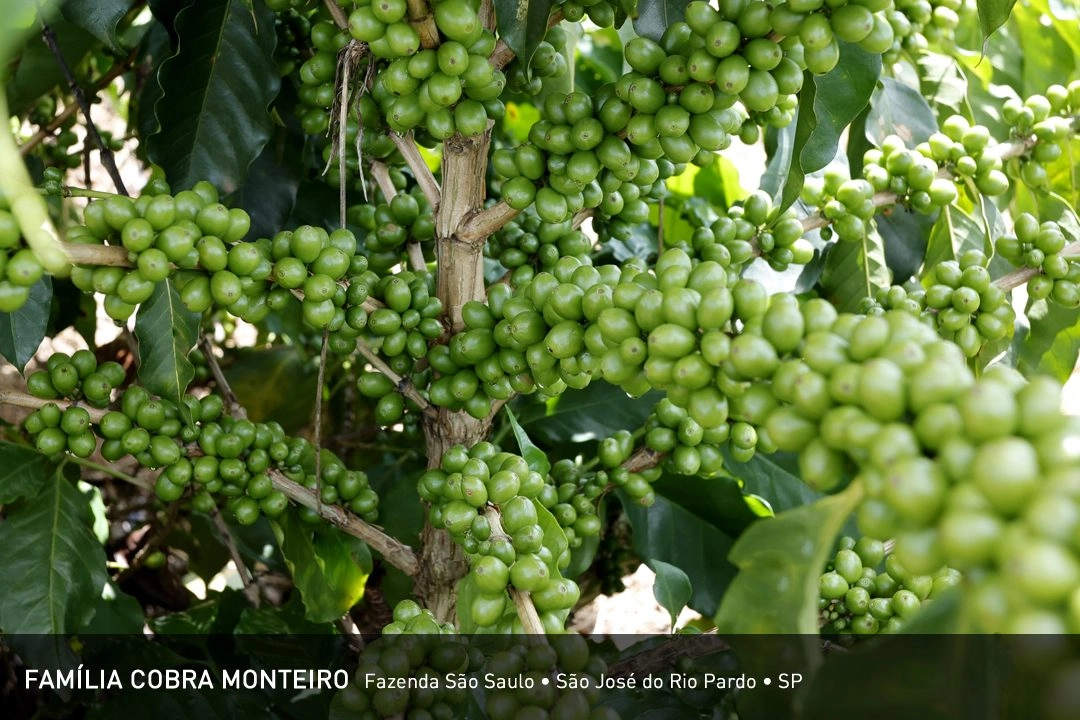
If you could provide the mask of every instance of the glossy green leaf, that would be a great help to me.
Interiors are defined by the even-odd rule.
[[[818,580],[837,535],[858,503],[862,487],[855,483],[839,494],[822,498],[812,504],[786,511],[772,519],[755,523],[739,538],[728,559],[739,568],[739,573],[728,589],[715,619],[719,632],[735,634],[816,634],[818,630]]]
[[[1026,313],[1030,324],[1029,330],[1020,347],[1018,358],[1018,367],[1024,374],[1041,373],[1051,375],[1064,384],[1071,376],[1080,355],[1080,319],[1075,310],[1065,308],[1056,303],[1040,300],[1029,307]]]
[[[856,311],[860,300],[867,297],[872,297],[878,288],[890,285],[890,276],[886,262],[883,240],[877,232],[870,232],[862,241],[852,242],[837,241],[833,243],[826,257],[821,283],[826,292],[826,297],[842,311]]]
[[[898,135],[909,148],[928,139],[930,135],[938,129],[936,119],[927,101],[919,91],[891,77],[882,77],[880,86],[872,97],[865,127],[865,136],[876,146],[888,135]]]
[[[0,313],[0,353],[21,372],[37,351],[47,331],[52,301],[52,281],[50,276],[46,275],[31,287],[29,296],[25,304],[14,313]]]
[[[895,206],[886,214],[878,215],[876,219],[877,228],[883,242],[887,267],[891,270],[894,278],[908,278],[916,275],[923,263],[938,213],[925,214],[910,210],[902,206]]]
[[[921,83],[921,91],[927,102],[943,115],[952,114],[966,114],[968,84],[967,77],[955,58],[939,53],[928,52],[920,54],[917,61]]]
[[[955,260],[966,250],[974,249],[986,251],[986,239],[982,228],[968,215],[954,206],[948,206],[943,209],[931,231],[926,251],[926,266],[932,267],[946,260]]]
[[[304,603],[306,619],[312,622],[330,622],[339,618],[361,599],[372,567],[370,551],[365,543],[330,526],[314,527],[301,521],[294,512],[287,512],[274,523],[274,531],[296,587],[301,592]]]
[[[653,587],[653,594],[659,605],[669,613],[673,628],[680,613],[692,596],[692,587],[690,579],[685,572],[677,566],[655,559],[647,563],[656,575]]]
[[[519,423],[510,407],[506,406],[505,411],[522,456],[527,462],[531,469],[546,476],[550,470],[551,465],[545,453],[534,444]]]
[[[683,476],[672,473],[665,473],[652,485],[656,493],[681,506],[702,520],[730,534],[735,536],[761,516],[760,500],[752,500],[744,493],[739,481],[734,478],[721,476],[709,478]]]
[[[7,505],[19,499],[31,497],[37,494],[48,478],[49,465],[46,457],[35,450],[6,442],[0,442],[0,468],[4,468],[0,483],[0,505]]]
[[[731,458],[729,447],[722,448],[724,455],[724,464],[727,471],[743,482],[743,490],[765,499],[775,514],[811,503],[822,496],[804,483],[799,476],[796,456],[790,453],[756,454],[748,462],[740,462]]]
[[[637,0],[637,16],[633,21],[634,28],[638,35],[659,42],[665,30],[673,23],[683,21],[687,0]]]
[[[495,0],[494,4],[496,16],[497,28],[499,35],[526,67],[547,32],[549,18],[553,4],[552,0]]]
[[[102,547],[91,531],[92,520],[86,496],[81,493],[58,471],[45,481],[37,494],[21,503],[5,508],[5,521],[0,524],[0,577],[4,577],[5,589],[0,595],[0,628],[11,634],[40,634],[65,633],[84,626],[90,619],[108,579]]]
[[[984,38],[988,37],[996,30],[1007,21],[1014,5],[1017,0],[977,0],[976,3],[981,26]]]
[[[539,500],[534,498],[532,502],[536,510],[538,523],[543,533],[543,544],[551,553],[553,558],[557,560],[569,546],[565,532],[553,515]]]
[[[695,197],[705,198],[718,208],[728,208],[737,202],[746,198],[748,194],[740,183],[738,170],[734,163],[728,158],[723,156],[717,156],[716,160],[708,166],[699,170],[693,177],[693,189]]]
[[[840,58],[836,67],[827,74],[820,76],[807,75],[800,99],[800,110],[797,114],[793,141],[790,146],[790,152],[780,158],[771,170],[774,178],[783,182],[774,193],[782,210],[790,207],[798,197],[803,185],[805,174],[822,169],[836,156],[841,134],[866,107],[876,86],[882,67],[881,56],[864,51],[856,45],[841,42]]]
[[[177,16],[176,31],[180,39],[178,53],[164,62],[157,75],[163,94],[154,107],[160,129],[147,140],[147,153],[152,161],[162,166],[174,189],[190,188],[197,180],[208,180],[225,193],[236,191],[270,136],[272,122],[267,108],[277,93],[280,81],[273,55],[276,43],[274,16],[261,2],[256,5],[254,16],[237,0],[197,0]]]
[[[90,2],[83,0],[68,0],[61,6],[61,13],[66,20],[88,32],[113,51],[123,52],[117,32],[117,25],[132,7],[131,0],[97,0]]]
[[[139,308],[135,324],[135,332],[139,349],[139,378],[149,391],[182,406],[181,399],[188,385],[194,377],[194,368],[187,356],[196,343],[200,317],[183,306],[171,280],[166,280],[156,285],[150,299]]]
[[[259,422],[278,421],[287,432],[295,432],[308,425],[313,411],[317,369],[297,346],[290,345],[263,349],[242,348],[227,354],[223,369],[226,378],[253,421]]]
[[[14,63],[10,76],[6,75],[9,110],[13,113],[21,113],[32,107],[42,95],[59,86],[66,86],[64,75],[52,52],[45,43],[31,11],[31,23],[27,39]],[[84,30],[57,17],[50,22],[66,62],[73,67],[78,65],[94,46],[95,38]],[[8,58],[8,51],[3,49],[6,34],[13,42],[22,39],[24,33],[17,28],[10,28],[16,31],[9,35],[3,31],[11,27],[5,22],[0,24],[0,60]],[[9,16],[7,7],[5,7],[5,19]],[[22,4],[29,0],[16,0]]]
[[[642,425],[659,397],[659,393],[650,393],[640,398],[630,398],[620,389],[606,382],[593,382],[581,390],[569,390],[542,405],[530,405],[522,411],[520,421],[532,437],[549,444],[598,440],[613,434],[618,430],[631,429]]]
[[[706,616],[714,613],[737,570],[726,559],[734,541],[732,536],[700,518],[688,509],[658,494],[652,507],[642,508],[620,492],[619,496],[632,527],[634,552],[646,562],[658,560],[676,565],[694,579],[692,597],[687,605]]]

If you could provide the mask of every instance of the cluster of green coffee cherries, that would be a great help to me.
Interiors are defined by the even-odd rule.
[[[1067,86],[1057,85],[1050,86],[1045,94],[1037,94],[1025,99],[1009,98],[1002,107],[1002,119],[1010,125],[1014,136],[1018,141],[1033,142],[1026,152],[1013,161],[1019,165],[1019,177],[1025,185],[1037,191],[1045,189],[1049,182],[1050,171],[1046,168],[1063,156],[1066,142],[1080,131],[1080,81],[1074,81]]]
[[[1003,194],[1009,187],[1008,177],[1002,172],[1003,162],[995,149],[988,129],[984,126],[971,124],[963,117],[954,115],[945,119],[939,132],[933,133],[927,141],[916,146],[914,150],[907,148],[901,138],[892,134],[883,140],[879,149],[868,150],[863,157],[863,173],[876,192],[892,192],[917,212],[929,213],[951,203],[958,197],[954,179],[970,178],[981,193],[993,197]]]
[[[468,616],[475,628],[487,631],[522,631],[516,609],[507,592],[508,588],[529,593],[547,632],[558,632],[580,594],[577,584],[561,575],[570,560],[570,539],[599,534],[601,524],[592,501],[577,492],[576,485],[569,488],[575,495],[560,503],[562,491],[519,456],[504,452],[484,441],[469,449],[458,445],[444,452],[439,467],[425,472],[418,481],[418,493],[429,505],[429,521],[436,527],[445,527],[470,558],[470,572],[462,582],[470,585]]]
[[[860,306],[861,311],[872,314],[891,309],[897,309],[932,318],[940,336],[953,341],[969,357],[975,357],[987,344],[999,341],[1011,335],[1015,319],[1015,313],[1004,291],[992,282],[988,269],[989,259],[979,250],[964,251],[958,260],[944,261],[933,267],[924,280],[925,286],[916,280],[903,286],[896,285],[878,290],[874,297],[865,299]]]
[[[5,198],[0,194],[0,313],[13,313],[23,306],[29,298],[31,289],[41,278],[44,273],[44,269],[24,240],[15,217],[10,211]]]
[[[904,53],[922,53],[932,46],[948,50],[954,43],[954,33],[962,17],[974,23],[975,3],[962,0],[894,0],[895,6],[884,13],[893,31],[894,41],[891,47],[884,52],[885,61],[891,63],[899,61]]]
[[[583,258],[591,254],[594,242],[587,234],[579,229],[575,230],[571,221],[552,223],[541,221],[534,208],[529,206],[486,241],[484,255],[499,262],[510,274],[509,280],[511,285],[515,286],[525,283],[536,270],[551,272],[560,258],[566,256]],[[513,162],[512,153],[508,155],[500,147],[492,156],[500,163],[508,161]]]
[[[427,244],[434,240],[435,231],[433,209],[417,186],[408,191],[399,191],[389,202],[367,203],[352,206],[349,210],[349,219],[367,232],[364,237],[365,247],[375,268],[382,267],[376,261],[381,254],[389,260],[397,260],[400,256],[400,249],[408,242]]]
[[[154,396],[138,385],[125,388],[113,402],[113,391],[124,383],[127,373],[114,361],[98,364],[93,354],[83,349],[72,354],[54,353],[43,368],[26,378],[29,394],[48,402],[25,418],[23,427],[34,439],[37,449],[48,456],[66,452],[85,459],[98,450],[111,463],[132,455],[142,467],[161,470],[154,485],[157,496],[166,503],[180,500],[191,487],[192,508],[209,513],[220,503],[244,525],[253,524],[261,514],[275,518],[288,508],[288,497],[274,485],[271,475],[276,472],[311,489],[320,488],[322,503],[339,505],[371,522],[377,518],[378,499],[363,472],[348,470],[336,456],[323,449],[321,459],[321,483],[315,474],[315,447],[304,438],[288,438],[278,423],[255,423],[226,414],[222,397],[212,394],[200,398],[185,394],[182,405]],[[301,518],[315,523],[321,519],[315,511],[299,508]]]
[[[841,538],[838,550],[826,565],[825,572],[819,577],[819,616],[822,635],[870,635],[900,632],[907,623],[925,604],[961,582],[961,573],[945,566],[931,574],[915,575],[907,571],[890,551],[889,543],[865,536],[856,540],[850,537]]]
[[[1023,212],[1014,220],[1014,236],[1004,236],[996,241],[995,248],[1002,257],[1017,266],[1034,269],[1040,271],[1028,280],[1027,287],[1029,297],[1033,300],[1050,299],[1069,309],[1080,306],[1080,264],[1074,259],[1065,254],[1067,239],[1060,225],[1053,221],[1040,222],[1032,215]]]
[[[394,607],[393,620],[380,637],[366,645],[360,655],[353,682],[335,696],[332,708],[358,718],[427,718],[445,720],[461,717],[475,700],[473,687],[485,688],[480,698],[485,716],[494,720],[557,718],[564,720],[618,720],[619,715],[609,708],[596,706],[600,698],[596,690],[558,689],[550,677],[557,672],[596,679],[608,669],[602,659],[591,653],[586,640],[578,634],[549,635],[543,643],[525,643],[508,639],[504,644],[491,637],[478,641],[463,635],[457,635],[438,625],[429,611],[421,609],[415,602],[406,599]]]
[[[759,190],[721,212],[709,211],[687,213],[687,220],[694,229],[688,240],[678,240],[670,244],[698,259],[715,262],[727,269],[728,284],[734,284],[748,265],[757,257],[762,257],[775,271],[783,271],[791,265],[806,265],[813,257],[814,247],[803,237],[804,229],[793,208],[779,213],[768,194]]]

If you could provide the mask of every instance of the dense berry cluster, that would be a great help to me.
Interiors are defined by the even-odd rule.
[[[363,472],[348,470],[336,456],[323,449],[321,459],[321,482],[315,474],[315,447],[303,438],[288,438],[278,423],[255,423],[227,415],[221,396],[211,394],[200,399],[186,394],[182,408],[169,400],[153,396],[140,386],[129,386],[111,403],[112,391],[124,382],[126,373],[115,361],[98,364],[90,351],[81,350],[70,356],[60,353],[51,355],[45,368],[30,375],[26,387],[33,396],[50,401],[27,417],[23,427],[34,439],[38,449],[49,456],[66,451],[85,459],[99,449],[103,458],[112,463],[130,454],[144,467],[160,469],[154,491],[163,502],[179,500],[192,485],[192,507],[209,513],[221,500],[242,525],[254,523],[261,513],[274,518],[288,507],[288,497],[273,484],[275,472],[310,489],[321,488],[321,502],[340,505],[370,521],[377,519],[378,499]],[[301,507],[300,515],[311,522],[320,520],[315,512]],[[116,410],[100,411],[112,403]],[[92,412],[81,406],[83,402],[96,410]]]
[[[944,567],[931,574],[917,575],[909,573],[890,551],[888,544],[868,536],[857,540],[845,536],[840,542],[838,550],[819,579],[819,616],[823,634],[841,634],[870,635],[897,632],[924,604],[960,582],[961,576],[956,570]]]
[[[579,598],[578,584],[561,576],[570,561],[570,539],[598,534],[600,526],[592,500],[578,492],[578,485],[572,481],[557,485],[529,467],[522,457],[502,452],[489,443],[480,443],[469,450],[457,445],[444,453],[439,467],[425,472],[417,483],[420,497],[431,504],[428,517],[435,527],[445,527],[470,557],[470,572],[465,582],[471,583],[473,592],[469,597],[469,618],[476,627],[487,629],[521,629],[517,611],[507,591],[509,587],[529,594],[545,628],[560,629],[567,614]],[[567,480],[565,468],[559,473]]]
[[[941,337],[951,340],[969,357],[975,357],[987,343],[999,341],[1011,334],[1015,318],[1015,312],[1004,291],[992,283],[987,267],[988,259],[981,251],[972,250],[964,252],[959,259],[944,261],[935,266],[924,278],[925,287],[917,283],[880,289],[873,299],[867,299],[861,307],[865,312],[874,313],[890,309],[903,310],[932,319]]]

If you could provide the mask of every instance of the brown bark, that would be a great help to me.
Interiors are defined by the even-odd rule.
[[[481,136],[467,137],[456,135],[444,143],[442,166],[442,196],[436,214],[436,251],[438,263],[437,294],[443,304],[445,319],[455,333],[462,329],[461,307],[469,300],[485,300],[482,251],[485,238],[470,242],[461,241],[458,234],[464,219],[482,209],[486,191],[485,180],[490,142],[490,130]],[[421,534],[420,570],[415,579],[414,593],[423,606],[429,609],[440,622],[454,622],[456,618],[456,583],[469,569],[463,552],[446,531],[427,524]],[[424,425],[429,467],[437,467],[443,451],[459,443],[469,447],[487,438],[491,425],[491,419],[478,420],[465,413],[439,408],[425,416]]]

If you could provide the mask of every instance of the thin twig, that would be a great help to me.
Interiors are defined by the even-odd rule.
[[[0,406],[8,405],[18,407],[35,410],[39,409],[49,404],[55,404],[63,410],[77,404],[63,399],[43,399],[21,392],[0,390]],[[99,423],[108,410],[79,405],[86,409],[92,422]]]
[[[382,529],[364,521],[352,513],[336,505],[321,504],[315,492],[289,479],[276,469],[271,469],[268,473],[275,488],[284,494],[291,500],[314,511],[334,526],[349,534],[362,540],[381,554],[392,565],[410,576],[415,576],[419,571],[419,561],[417,555],[411,548],[385,533]]]
[[[219,392],[226,401],[229,407],[229,414],[238,419],[247,419],[246,410],[240,402],[225,377],[214,352],[214,347],[209,338],[206,334],[202,334],[198,343],[213,376]]]
[[[324,328],[322,334],[319,366],[317,376],[315,406],[315,425],[314,432],[316,491],[318,504],[316,511],[321,510],[322,502],[322,492],[321,453],[323,394],[325,379],[325,373],[328,344],[328,328]]]
[[[419,152],[413,140],[411,133],[403,136],[395,132],[389,132],[389,136],[403,157],[432,208],[434,212],[439,204],[441,197],[441,190],[430,169]]]
[[[409,260],[410,267],[416,272],[427,272],[427,264],[423,255],[423,249],[419,242],[410,241],[406,243],[406,253]]]
[[[43,39],[58,62],[67,83],[85,117],[87,134],[99,151],[100,158],[115,186],[120,194],[129,195],[125,187],[111,151],[103,141],[92,119],[90,104],[83,93],[63,55],[54,32],[49,25],[42,23],[42,30]]]
[[[324,0],[324,4],[335,23],[341,30],[348,30],[348,19],[343,10],[334,0]]]
[[[152,482],[124,472],[115,468],[101,464],[85,458],[81,458],[73,455],[69,455],[65,458],[73,463],[118,479],[147,491],[153,492],[155,486]]]
[[[1040,268],[1021,267],[1006,274],[994,281],[994,285],[1003,290],[1007,291],[1015,288],[1025,283],[1032,277],[1042,273]],[[1070,257],[1080,256],[1080,241],[1069,244],[1058,253],[1063,256]]]
[[[20,154],[26,156],[39,144],[54,133],[58,129],[73,115],[79,111],[79,103],[71,103],[65,107],[63,111],[55,117],[45,126],[40,129],[28,140],[20,146]],[[95,92],[107,87],[114,80],[128,70],[135,57],[134,52],[122,61],[117,61],[109,71],[95,82],[94,86]]]
[[[387,165],[381,161],[377,160],[373,160],[370,164],[371,174],[383,195],[385,201],[388,203],[397,195],[397,190],[389,174],[389,170]]]
[[[526,634],[541,638],[546,642],[546,635],[541,620],[529,593],[510,586],[509,593]],[[508,537],[501,523],[501,515],[498,509],[489,504],[484,510],[484,514],[490,525],[492,537]]]
[[[428,399],[423,396],[411,382],[392,370],[364,340],[357,338],[357,351],[364,356],[373,367],[392,381],[400,392],[407,398],[413,401],[421,410],[426,411],[432,407]]]
[[[595,208],[585,208],[580,210],[573,216],[571,224],[573,230],[578,230],[583,225],[585,221],[595,216],[596,212]]]
[[[640,472],[655,467],[661,463],[666,455],[665,453],[655,451],[646,446],[642,446],[633,452],[633,454],[620,466],[631,472]]]
[[[215,507],[211,514],[214,523],[220,534],[227,549],[243,585],[243,592],[255,608],[260,607],[261,597],[260,587],[254,581],[252,574],[245,564],[231,533],[219,510]]]

